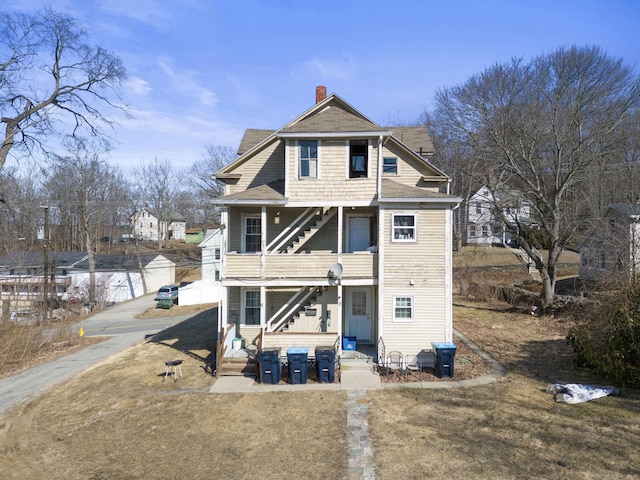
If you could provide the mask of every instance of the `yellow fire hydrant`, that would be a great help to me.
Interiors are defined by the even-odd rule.
[[[79,336],[82,337],[83,337],[85,332],[83,328],[84,327],[80,327],[79,331],[78,332]]]

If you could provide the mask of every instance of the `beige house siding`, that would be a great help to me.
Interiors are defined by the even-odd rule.
[[[226,195],[244,191],[249,188],[270,183],[270,182],[284,178],[284,171],[282,159],[284,155],[284,147],[281,142],[276,142],[264,149],[251,158],[251,161],[246,161],[233,172],[242,175],[236,184],[227,185]]]
[[[384,294],[383,327],[386,350],[400,350],[405,354],[417,354],[420,350],[431,348],[431,341],[444,341],[446,337],[447,310],[445,302],[446,276],[445,272],[446,260],[446,211],[441,209],[427,209],[415,210],[400,208],[384,210]],[[392,214],[413,214],[417,214],[417,242],[391,242],[391,231]],[[413,311],[414,317],[412,322],[394,321],[394,296],[411,296],[413,300]]]
[[[296,140],[290,140],[287,149],[287,159],[288,163],[287,176],[289,201],[296,202],[304,202],[333,201],[337,198],[347,198],[351,200],[372,200],[376,194],[377,156],[377,141],[370,143],[368,163],[369,171],[369,178],[348,178],[348,154],[349,150],[348,141],[342,140],[322,139],[319,143],[319,178],[310,178],[298,179],[297,166],[298,157]]]

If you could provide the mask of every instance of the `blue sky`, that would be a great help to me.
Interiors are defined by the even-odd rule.
[[[32,11],[48,4],[77,18],[88,29],[94,42],[114,52],[123,59],[129,74],[123,94],[135,118],[119,120],[110,161],[125,169],[156,158],[172,160],[177,168],[186,168],[203,155],[206,145],[238,147],[244,128],[278,128],[313,105],[316,85],[326,85],[328,94],[336,93],[375,122],[385,124],[413,121],[431,106],[436,88],[456,85],[496,63],[516,57],[530,58],[566,45],[598,45],[608,54],[640,70],[640,2],[635,0],[540,0],[532,1],[484,0],[437,1],[425,0],[83,0],[3,0],[3,11]]]

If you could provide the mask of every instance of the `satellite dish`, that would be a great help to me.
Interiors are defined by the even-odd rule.
[[[335,263],[330,269],[328,274],[329,278],[340,278],[342,274],[343,270],[343,265],[339,263]]]

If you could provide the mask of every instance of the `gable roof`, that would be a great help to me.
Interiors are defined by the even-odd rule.
[[[358,132],[384,132],[385,130],[378,126],[373,122],[346,109],[339,101],[334,105],[328,105],[313,115],[304,118],[279,130],[277,134],[300,133],[326,133],[347,132],[351,133]]]
[[[613,203],[608,205],[603,209],[602,216],[605,216],[608,212],[610,210],[616,211],[626,218],[640,217],[640,205],[634,204]]]
[[[139,270],[138,255],[107,255],[95,254],[94,259],[97,271],[116,271]],[[50,253],[49,260],[50,265],[58,270],[67,268],[78,271],[89,271],[88,256],[85,252],[74,251],[76,252],[58,252]],[[26,252],[14,251],[0,259],[0,266],[7,268],[23,267],[34,268],[41,268],[44,264],[44,255],[43,251],[28,251]],[[158,257],[166,258],[161,255],[155,254],[144,254],[139,256],[141,265],[146,266]]]
[[[433,144],[426,128],[418,126],[410,127],[381,127],[358,111],[336,94],[332,94],[312,107],[278,130],[250,129],[246,130],[238,149],[239,157],[216,172],[214,176],[223,182],[225,178],[238,178],[234,170],[252,157],[254,153],[283,138],[298,138],[309,135],[316,137],[359,137],[384,136],[393,143],[412,155],[423,165],[435,173],[435,177],[449,178],[446,174],[428,162],[423,156],[433,153]]]

